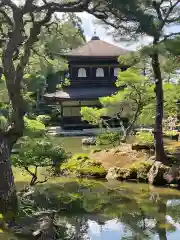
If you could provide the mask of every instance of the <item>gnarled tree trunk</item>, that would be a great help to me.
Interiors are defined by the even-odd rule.
[[[155,90],[156,98],[156,112],[155,131],[154,130],[155,138],[155,145],[156,157],[156,161],[164,162],[166,157],[165,155],[163,137],[163,129],[162,125],[163,117],[163,94],[163,84],[160,67],[159,58],[157,51],[152,54],[152,64],[154,75],[156,82]]]
[[[12,219],[17,212],[18,208],[18,203],[16,193],[16,189],[10,160],[10,152],[11,150],[7,140],[4,136],[0,135],[0,213],[2,213],[8,220]]]

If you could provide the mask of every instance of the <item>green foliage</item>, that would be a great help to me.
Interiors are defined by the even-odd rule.
[[[13,158],[13,165],[16,167],[29,167],[33,166],[42,167],[52,166],[53,161],[57,160],[57,161],[61,162],[65,160],[68,156],[63,148],[59,146],[55,146],[47,139],[49,138],[37,139],[38,140],[31,138],[27,137],[23,137],[20,141],[18,145],[18,155],[15,155],[17,156]]]
[[[122,138],[122,134],[118,132],[111,132],[105,131],[107,132],[104,132],[98,135],[97,138],[97,144],[100,145],[108,145],[112,144],[114,146],[119,145],[120,142]]]
[[[164,108],[165,116],[166,118],[170,116],[177,116],[177,102],[180,98],[180,86],[177,82],[176,84],[170,83],[165,83],[163,87],[164,89]]]
[[[67,159],[69,155],[65,152],[64,148],[63,148],[59,146],[55,146],[50,142],[48,138],[41,139],[37,139],[26,137],[22,137],[17,144],[17,150],[18,154],[16,154],[12,155],[12,165],[26,171],[26,172],[32,176],[31,185],[33,185],[37,182],[38,174],[37,170],[39,167],[44,168],[55,166],[59,166],[63,161]],[[34,172],[31,168],[35,168]]]
[[[60,239],[77,239],[77,234],[79,239],[82,239],[87,232],[89,227],[86,215],[91,215],[91,220],[96,221],[100,219],[101,226],[110,219],[118,219],[132,232],[126,230],[122,233],[123,237],[121,239],[137,239],[137,233],[140,239],[152,239],[156,235],[158,230],[154,228],[154,224],[150,224],[154,218],[155,222],[159,221],[159,225],[163,225],[166,219],[166,210],[169,216],[178,223],[180,215],[180,205],[178,201],[179,197],[179,192],[175,190],[167,188],[163,189],[157,188],[150,188],[146,185],[130,183],[124,183],[116,184],[116,181],[112,184],[104,182],[63,178],[56,182],[37,186],[30,196],[24,198],[20,197],[21,205],[21,209],[28,214],[33,210],[35,215],[38,212],[49,210],[50,211],[54,210],[58,212],[55,215],[55,222],[58,226],[58,230],[61,230],[61,235]],[[169,229],[169,224],[161,227],[164,234],[167,227],[169,231],[175,231]],[[142,225],[138,223],[144,223],[144,216],[146,216],[146,228],[142,229]],[[170,197],[174,201],[170,204],[166,204]],[[71,228],[73,233],[72,235],[70,234]],[[131,232],[131,238],[129,236]],[[21,222],[25,219],[23,218]]]
[[[1,115],[0,118],[0,128],[1,130],[5,130],[6,129],[8,125],[8,121],[5,117]]]
[[[31,113],[33,108],[36,104],[36,101],[33,99],[32,94],[34,93],[30,92],[25,92],[23,96],[25,106],[26,112],[30,113],[30,111]]]
[[[120,113],[120,118],[125,117],[130,119],[130,124],[133,122],[134,125],[135,123],[145,107],[153,101],[154,97],[154,93],[152,84],[147,77],[142,76],[139,72],[139,69],[131,68],[126,71],[120,72],[118,76],[118,79],[116,83],[117,86],[127,86],[122,90],[117,93],[111,96],[105,97],[99,99],[102,105],[102,109],[84,107],[80,110],[83,117],[83,119],[91,123],[91,124],[98,125],[102,127],[103,123],[101,117],[104,116],[116,117],[117,113]]]
[[[66,162],[62,164],[61,169],[64,170],[68,171],[68,172],[76,174],[78,176],[88,176],[88,175],[92,176],[101,177],[105,177],[106,173],[105,169],[104,168],[100,163],[96,161],[91,159],[87,154],[75,154],[73,157]]]
[[[50,142],[46,142],[48,141],[46,139],[42,140],[37,139],[39,140],[32,139],[28,137],[24,137],[26,138],[21,139],[18,150],[18,155],[14,155],[12,159],[12,164],[16,167],[24,168],[27,167],[35,166],[40,167],[44,167],[51,166],[52,164],[52,160],[50,156],[52,146]]]
[[[149,1],[143,0],[145,1],[128,0],[124,1],[112,0],[111,2],[105,3],[106,13],[105,17],[109,12],[108,17],[106,17],[106,24],[109,24],[111,28],[113,26],[114,28],[110,30],[115,38],[119,40],[120,39],[132,42],[133,40],[137,40],[143,35],[154,38],[159,41],[163,37],[166,35],[165,29],[169,26],[169,19],[170,17],[172,25],[179,25],[179,21],[178,14],[180,8],[178,4],[174,4],[170,1],[165,1],[166,5],[166,11],[164,11],[164,2],[160,1]],[[169,17],[167,20],[167,12]],[[172,36],[174,34],[170,34],[171,38]],[[167,37],[164,39],[166,40],[169,38]],[[163,24],[161,23],[163,19]],[[159,36],[159,39],[156,37]]]
[[[39,123],[40,122],[44,124],[46,124],[51,120],[51,116],[47,115],[39,115],[39,117],[38,115],[36,119]]]
[[[81,110],[81,114],[84,121],[88,121],[90,123],[94,125],[99,125],[100,123],[100,119],[104,112],[104,109],[93,108],[89,107],[82,107]]]
[[[138,126],[143,126],[147,127],[148,126],[152,126],[154,125],[155,117],[155,112],[156,108],[155,105],[155,101],[152,101],[152,102],[146,105],[143,109],[140,115],[137,120],[137,122],[136,122]]]
[[[165,132],[164,130],[164,135],[167,136],[171,137],[176,136],[180,134],[178,130],[166,130]]]
[[[30,74],[25,74],[23,80],[23,82],[28,92],[37,92],[39,89],[40,93],[44,88],[46,83],[46,77],[41,74],[36,73],[32,73]]]
[[[148,175],[149,171],[152,166],[152,163],[146,162],[141,162],[134,164],[130,167],[130,171],[134,174],[139,181],[147,182],[146,181],[148,180]]]
[[[141,125],[142,124],[146,123],[144,122],[145,118],[143,116],[146,109],[146,114],[149,110],[149,106],[154,102],[155,94],[154,96],[153,86],[152,82],[146,77],[145,77],[141,74],[139,69],[135,67],[131,67],[126,71],[120,72],[117,80],[116,85],[119,86],[125,85],[126,86],[124,90],[120,91],[115,95],[108,97],[103,98],[100,100],[103,105],[106,109],[106,112],[110,114],[120,112],[120,116],[123,117],[128,117],[130,121],[129,120],[129,124],[131,127],[130,131],[126,134],[130,134],[131,130],[135,124],[141,121]]]
[[[76,16],[75,14],[71,13],[67,13],[62,16],[60,23],[59,20],[47,28],[43,28],[39,37],[39,41],[35,45],[33,48],[34,50],[32,55],[30,58],[29,64],[25,71],[28,73],[36,73],[32,75],[36,78],[31,77],[33,83],[34,81],[33,88],[36,90],[35,85],[44,82],[43,77],[45,77],[49,74],[64,70],[68,67],[65,61],[60,55],[65,53],[70,49],[78,47],[84,43],[84,37],[81,31],[80,32],[81,19]]]
[[[24,135],[26,136],[35,137],[39,137],[44,135],[45,133],[45,125],[42,123],[36,120],[29,119],[26,117],[24,117],[25,126]]]
[[[139,131],[141,132],[137,132],[136,135],[136,139],[139,144],[154,144],[154,137],[152,133],[148,132],[147,132]]]

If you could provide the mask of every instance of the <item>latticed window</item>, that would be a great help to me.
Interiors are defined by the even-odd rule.
[[[86,70],[87,69],[81,68],[78,70],[78,77],[87,77]]]
[[[104,77],[104,70],[101,68],[97,68],[96,73],[96,77]]]

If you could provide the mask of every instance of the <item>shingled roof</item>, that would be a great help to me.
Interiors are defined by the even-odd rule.
[[[104,41],[99,39],[99,38],[95,36],[93,37],[92,37],[91,41],[87,42],[86,44],[75,49],[74,49],[67,54],[69,56],[90,57],[117,57],[121,55],[123,55],[129,52],[129,51],[124,49],[108,43]]]

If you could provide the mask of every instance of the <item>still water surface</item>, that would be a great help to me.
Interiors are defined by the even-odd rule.
[[[59,237],[56,239],[63,240],[180,240],[180,191],[166,188],[155,188],[144,184],[122,183],[114,181],[106,182],[102,182],[90,180],[62,179],[63,180],[56,179],[50,183],[43,186],[45,192],[48,196],[48,202],[43,194],[35,200],[38,207],[42,209],[65,209],[57,215],[55,219],[58,226]],[[81,143],[82,137],[68,137],[66,138],[55,138],[56,144],[62,144],[66,150],[75,153],[89,152],[93,148],[97,147],[83,147]],[[20,239],[5,233],[0,235],[0,240]]]
[[[55,143],[56,144],[61,144],[66,150],[67,151],[73,153],[87,153],[91,151],[93,149],[98,148],[96,147],[101,148],[108,148],[112,147],[112,145],[110,146],[88,146],[82,145],[82,139],[85,137],[81,137],[77,136],[79,137],[57,137],[53,140]]]
[[[61,212],[55,218],[59,228],[59,240],[144,240],[180,240],[180,193],[179,191],[166,188],[155,188],[147,185],[139,184],[112,182],[103,182],[84,180],[73,180],[52,183],[45,186],[45,193],[49,194],[48,209],[58,209],[62,208],[67,210]],[[43,208],[47,208],[47,203],[42,196],[40,199],[36,199],[36,204]],[[5,240],[12,239],[4,235],[1,239]]]

